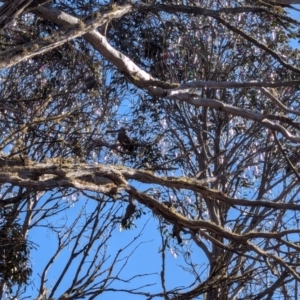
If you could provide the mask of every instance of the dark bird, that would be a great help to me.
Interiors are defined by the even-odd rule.
[[[119,143],[125,151],[132,152],[135,150],[135,145],[134,141],[131,140],[128,136],[124,127],[122,127],[119,131],[118,135],[118,139]]]
[[[130,202],[127,207],[126,210],[125,215],[122,220],[121,222],[122,226],[122,227],[126,227],[128,225],[128,221],[134,213],[136,209],[136,206],[131,202]]]
[[[93,89],[96,85],[96,81],[94,76],[89,76],[85,81],[86,89],[89,90]]]
[[[180,235],[180,228],[176,225],[174,225],[172,235],[173,239],[174,238],[176,237],[178,244],[181,245],[183,241]]]
[[[291,171],[292,169],[296,169],[297,164],[299,160],[299,153],[295,151],[293,154],[288,157],[288,161],[286,161],[286,173],[292,172]]]

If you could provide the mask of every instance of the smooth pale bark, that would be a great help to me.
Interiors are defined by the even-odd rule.
[[[236,108],[213,99],[200,99],[197,94],[193,94],[183,88],[205,86],[206,83],[198,81],[194,83],[188,83],[178,87],[174,90],[174,84],[163,82],[156,80],[149,74],[136,65],[131,59],[112,47],[108,42],[107,39],[96,30],[92,30],[82,36],[104,57],[118,68],[120,72],[126,75],[138,87],[146,89],[151,93],[160,97],[167,97],[171,99],[187,102],[197,107],[211,107],[222,110],[227,113],[244,117],[259,123],[268,128],[279,132],[291,141],[296,143],[300,141],[300,137],[291,134],[282,126],[276,124],[268,119],[263,114],[259,114],[239,108]],[[77,24],[79,20],[57,9],[44,6],[36,10],[36,13],[40,16],[61,26],[68,26]],[[214,84],[216,87],[223,88],[233,86],[245,87],[246,83],[224,83]],[[262,86],[258,82],[248,83],[248,86],[253,83],[253,86]],[[130,5],[122,7],[128,9],[128,13],[133,6]],[[292,85],[298,85],[299,82],[290,83]],[[208,82],[207,85],[212,85],[212,82]],[[274,99],[270,99],[274,102]]]

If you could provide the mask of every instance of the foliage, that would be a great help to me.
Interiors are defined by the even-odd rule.
[[[33,288],[36,299],[100,299],[114,292],[142,299],[249,299],[298,298],[300,218],[298,157],[299,151],[299,83],[300,69],[299,52],[295,45],[299,36],[299,23],[294,15],[299,12],[284,1],[231,1],[213,0],[193,1],[131,2],[71,1],[33,2],[27,4],[7,1],[0,9],[1,44],[0,123],[1,132],[0,147],[1,218],[0,277],[1,297],[27,297],[29,287]],[[55,242],[38,272],[29,261],[29,253],[33,262],[44,246],[35,236],[46,232]],[[135,263],[148,235],[152,241],[147,254],[153,261],[153,265]],[[179,283],[172,277],[175,269],[183,281]],[[5,9],[13,14],[6,19],[1,16]],[[31,246],[31,239],[39,245],[35,251]],[[169,265],[168,252],[175,258]],[[53,279],[50,272],[54,269],[58,275]],[[152,270],[158,260],[158,269]],[[153,286],[159,280],[160,288]]]
[[[7,286],[12,294],[12,286],[16,284],[18,285],[27,284],[29,279],[32,274],[32,270],[29,264],[29,254],[32,247],[23,235],[21,225],[18,223],[11,217],[9,217],[9,213],[5,212],[1,215],[0,232],[0,239],[1,243],[0,250],[0,257],[1,281],[6,282]]]

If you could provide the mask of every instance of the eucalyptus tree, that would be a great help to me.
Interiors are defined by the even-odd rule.
[[[6,1],[1,10],[15,12],[8,18],[2,16],[1,53],[1,171],[1,245],[0,254],[2,293],[26,297],[32,278],[37,282],[35,268],[31,266],[29,256],[38,241],[30,236],[38,226],[48,228],[57,238],[57,248],[41,272],[33,294],[38,298],[100,299],[110,292],[130,293],[131,297],[153,299],[247,299],[298,298],[299,238],[299,177],[297,161],[299,149],[299,52],[296,47],[299,36],[299,22],[292,15],[297,13],[296,1],[159,1],[128,3],[104,3],[83,1],[32,1],[14,9]],[[140,246],[143,241],[142,233],[147,222],[157,241],[161,243],[153,257],[159,255],[162,265],[155,273],[127,270],[134,264],[135,252],[125,252],[133,245]],[[167,252],[180,257],[179,277],[190,282],[185,286],[173,279],[168,265]],[[115,246],[119,228],[133,233],[124,244]],[[59,275],[50,285],[47,270],[61,267]],[[69,257],[63,267],[54,265],[58,255]],[[134,281],[139,277],[145,277],[144,282]],[[10,244],[18,245],[12,252]],[[159,280],[160,288],[152,286]]]

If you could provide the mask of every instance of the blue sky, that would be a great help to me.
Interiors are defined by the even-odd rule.
[[[140,286],[151,283],[157,283],[144,291],[161,292],[161,286],[159,273],[161,269],[160,239],[157,227],[157,219],[149,213],[146,216],[136,221],[136,228],[131,230],[124,230],[120,232],[119,228],[114,228],[113,237],[109,240],[108,245],[112,256],[120,249],[126,245],[136,236],[140,233],[146,220],[148,219],[147,224],[142,232],[142,236],[123,253],[123,257],[135,250],[123,272],[120,276],[127,279],[138,274],[154,274],[147,277],[143,277],[131,280],[131,283],[124,283],[120,282],[111,286],[114,288],[127,288]],[[29,236],[30,240],[34,241],[39,245],[36,249],[32,250],[31,256],[34,270],[37,274],[34,278],[36,289],[39,282],[39,275],[55,251],[57,246],[57,240],[54,234],[48,229],[44,227],[31,230]],[[180,266],[183,261],[182,254],[175,258],[168,249],[166,252],[167,287],[184,286],[191,284],[192,277],[187,272],[183,272]],[[57,259],[49,271],[47,276],[48,280],[47,285],[50,289],[60,274],[61,269],[65,264],[69,256],[71,249],[66,249]],[[130,294],[124,293],[110,295],[108,292],[95,298],[97,299],[109,299],[114,296],[115,297],[125,299],[144,299],[144,296],[134,296]],[[58,290],[59,294],[64,292],[77,269],[75,264],[70,270],[65,277],[64,283]],[[82,199],[66,212],[70,221],[72,215],[76,216],[80,206],[86,201]],[[204,257],[197,248],[191,256],[197,256],[200,265],[206,262]],[[94,208],[93,200],[89,200],[90,202],[86,208],[92,212]],[[36,296],[36,291],[28,290],[26,294]],[[65,212],[56,216],[57,220],[65,217]],[[135,249],[139,242],[142,243]]]
[[[158,223],[158,219],[147,212],[145,216],[135,221],[136,229],[120,231],[118,226],[114,229],[112,238],[108,242],[108,248],[111,249],[112,255],[131,241],[135,236],[139,234],[144,225],[146,219],[148,220],[140,239],[141,243],[132,256],[122,274],[126,278],[142,273],[157,273],[148,277],[143,277],[132,280],[132,283],[119,283],[114,288],[134,287],[150,283],[157,283],[148,289],[152,292],[161,292],[161,286],[159,273],[161,269],[161,256],[160,251],[161,243],[159,232],[157,229]],[[38,227],[29,231],[29,239],[37,245],[31,252],[32,265],[34,270],[35,276],[32,278],[37,289],[40,280],[39,276],[47,263],[55,251],[57,246],[57,240],[52,231],[45,227]],[[187,272],[183,272],[179,264],[183,263],[183,258],[180,253],[176,259],[168,249],[166,255],[167,273],[166,277],[168,278],[167,287],[178,286],[187,286],[194,278]],[[80,196],[78,202],[75,202],[73,207],[52,217],[52,222],[61,224],[65,221],[69,224],[68,222],[77,216],[79,211],[86,201],[85,197]],[[66,249],[56,260],[48,273],[47,287],[51,289],[70,254],[70,249]],[[95,299],[145,299],[144,296],[135,296],[125,293],[116,295],[115,293],[107,293]],[[58,290],[58,295],[64,292],[65,289],[69,287],[69,282],[76,271],[76,265],[69,270],[71,271],[66,275],[64,283]],[[199,263],[199,267],[207,262],[205,257],[198,248],[192,248],[192,255],[196,258]],[[87,207],[87,213],[92,213],[95,208],[95,200],[89,199]],[[25,292],[29,297],[36,296],[38,291],[29,289]],[[123,256],[131,252],[138,245],[135,243],[124,252]],[[292,12],[293,17],[300,19],[300,12]],[[300,45],[295,41],[294,48]],[[47,199],[47,194],[43,196]],[[63,199],[63,201],[68,201],[68,199]]]

